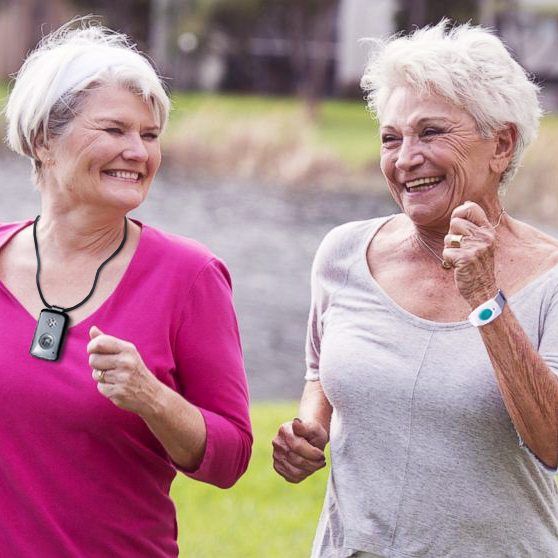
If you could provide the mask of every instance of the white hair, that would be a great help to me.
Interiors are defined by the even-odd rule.
[[[369,108],[381,119],[382,111],[393,89],[399,86],[409,87],[421,96],[438,95],[454,105],[468,112],[474,119],[480,134],[487,138],[511,124],[517,129],[517,141],[511,161],[500,181],[502,188],[509,183],[517,171],[524,150],[536,137],[542,112],[538,98],[539,88],[529,77],[525,70],[514,60],[500,39],[489,30],[468,24],[450,27],[447,18],[435,25],[419,29],[407,36],[396,35],[386,40],[373,40],[373,48],[361,82]]]
[[[90,18],[79,18],[69,22],[43,39],[34,51],[29,54],[16,76],[5,110],[7,121],[7,143],[12,150],[32,160],[35,180],[40,173],[41,163],[35,151],[35,141],[40,135],[46,143],[49,138],[61,135],[66,127],[79,111],[88,91],[102,86],[116,84],[127,88],[150,103],[162,131],[167,123],[170,106],[170,100],[154,68],[125,35],[113,31],[98,24]]]

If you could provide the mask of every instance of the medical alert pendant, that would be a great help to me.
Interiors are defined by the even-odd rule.
[[[59,358],[62,348],[69,321],[69,317],[64,311],[53,308],[41,310],[30,351],[30,355],[46,360],[55,361]]]

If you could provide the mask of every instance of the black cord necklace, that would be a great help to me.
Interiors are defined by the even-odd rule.
[[[35,219],[33,226],[33,234],[37,264],[36,279],[37,288],[41,299],[46,308],[41,311],[30,350],[31,355],[40,358],[53,361],[57,360],[60,354],[70,318],[67,313],[85,304],[91,297],[95,290],[101,270],[121,251],[127,241],[128,222],[125,216],[124,221],[123,238],[116,250],[98,267],[91,290],[83,300],[73,306],[64,308],[59,306],[49,304],[44,297],[40,284],[41,263],[37,235],[37,226],[40,216]]]

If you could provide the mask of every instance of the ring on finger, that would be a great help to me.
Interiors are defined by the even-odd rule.
[[[450,234],[448,235],[449,241],[449,246],[452,248],[459,248],[461,247],[461,243],[464,235],[460,234]]]
[[[98,370],[98,382],[101,383],[105,383],[105,376],[106,370]]]

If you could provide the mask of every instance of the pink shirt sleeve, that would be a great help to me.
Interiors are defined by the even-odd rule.
[[[204,418],[207,431],[206,450],[201,464],[196,471],[182,471],[192,478],[224,488],[232,486],[246,470],[251,455],[252,437],[249,414],[248,393],[237,321],[232,302],[231,281],[228,271],[222,262],[213,257],[199,273],[188,292],[180,326],[174,344],[176,378],[180,392],[191,403],[199,408]]]

